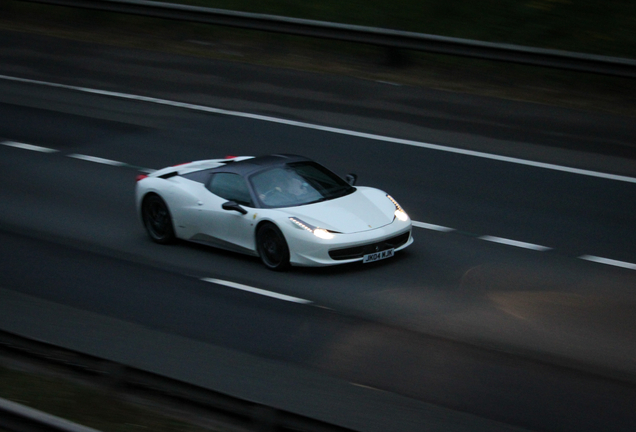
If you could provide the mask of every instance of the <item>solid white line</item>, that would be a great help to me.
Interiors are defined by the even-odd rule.
[[[261,295],[295,303],[308,304],[312,303],[311,301],[264,290],[257,288],[233,282],[218,279],[210,278],[202,278],[203,281],[218,284],[237,289],[254,293]]]
[[[66,89],[88,93],[152,103],[224,115],[253,119],[299,127],[380,141],[388,142],[446,152],[482,158],[558,171],[606,179],[627,182],[636,184],[636,178],[562,166],[553,164],[532,161],[469,150],[378,135],[358,132],[342,129],[260,115],[221,109],[142,96],[53,83],[8,76],[0,75],[0,79]]]
[[[551,248],[539,245],[503,238],[491,236],[483,236],[478,238],[486,241],[493,242],[513,246],[522,248],[535,250],[540,251],[546,251],[551,249]]]
[[[412,221],[412,225],[416,227],[432,230],[444,232],[449,232],[455,230],[452,228],[426,223],[424,222]]]
[[[125,166],[126,164],[122,162],[115,161],[98,157],[91,156],[79,154],[69,154],[68,157],[97,163],[115,166]]]
[[[594,256],[584,255],[579,257],[581,259],[598,263],[620,267],[629,269],[636,270],[636,264],[632,263],[626,262],[605,258]]]
[[[0,142],[0,144],[7,146],[24,149],[28,150],[41,152],[48,153],[53,153],[59,150],[39,146],[23,143],[10,141]]]

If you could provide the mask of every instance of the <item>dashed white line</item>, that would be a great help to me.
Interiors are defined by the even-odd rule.
[[[125,166],[128,165],[122,162],[116,161],[108,159],[80,154],[69,154],[68,157],[97,163],[115,166]]]
[[[58,150],[45,147],[38,146],[30,144],[23,143],[11,141],[5,141],[0,143],[1,144],[7,146],[23,149],[40,152],[47,153],[53,153],[58,151]]]
[[[211,278],[202,278],[203,281],[218,284],[237,289],[245,291],[286,301],[303,304],[308,304],[312,303],[311,301],[278,293],[265,290],[241,284],[229,281]]]
[[[353,131],[339,128],[331,127],[261,115],[228,110],[137,95],[74,86],[0,75],[0,79],[11,81],[66,89],[88,93],[139,101],[199,111],[264,121],[351,136],[379,141],[387,142],[476,157],[529,166],[582,175],[632,183],[636,183],[636,178],[556,165],[487,153],[403,139]]]
[[[636,270],[636,264],[632,263],[626,262],[605,258],[594,256],[588,255],[584,255],[579,257],[581,259],[593,262],[625,268],[633,270]]]
[[[424,222],[412,221],[412,225],[416,227],[421,228],[443,232],[447,232],[454,231],[454,229],[452,228],[447,227],[433,224],[426,223]]]
[[[632,183],[636,183],[636,178],[598,172],[497,155],[420,142],[365,133],[266,116],[203,106],[154,98],[66,85],[0,75],[0,79],[48,86],[102,95],[143,101],[153,103],[189,109],[271,122],[376,140],[389,142],[495,160],[584,175]],[[311,303],[311,301],[288,296],[218,279],[203,279],[203,280],[288,301],[293,301],[299,303]],[[549,251],[549,247],[493,236],[481,236],[481,240],[540,251]],[[580,259],[636,270],[636,264],[584,254]],[[59,150],[13,141],[2,141],[2,145],[46,153],[53,153]],[[127,166],[126,163],[98,157],[79,154],[69,154],[72,158],[114,166]],[[454,231],[454,228],[422,222],[412,221],[413,226],[436,231],[447,232]]]
[[[551,248],[539,245],[509,239],[492,236],[483,236],[478,238],[479,239],[491,242],[503,244],[522,248],[535,250],[540,251],[547,251],[551,249]]]
[[[386,392],[383,390],[378,388],[352,382],[349,383],[352,385],[358,387],[372,390],[380,392]]]

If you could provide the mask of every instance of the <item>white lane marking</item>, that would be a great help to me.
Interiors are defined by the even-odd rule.
[[[372,390],[382,392],[386,392],[386,391],[373,387],[366,385],[350,382],[350,384],[354,386]]]
[[[80,154],[69,154],[68,157],[97,163],[115,166],[128,166],[125,163],[108,159]]]
[[[247,291],[288,301],[307,304],[312,302],[310,301],[268,291],[228,281],[219,280],[219,279],[203,278],[204,281],[215,283],[238,289]],[[483,236],[478,239],[492,242],[514,246],[533,250],[544,251],[550,250],[551,248],[539,245],[491,236]],[[636,270],[636,264],[588,255],[584,255],[578,258],[585,260]],[[56,152],[59,150],[11,141],[5,141],[0,144],[13,147],[35,151],[50,153]],[[70,154],[68,157],[115,166],[128,166],[124,163],[97,157],[79,154]],[[455,230],[453,228],[417,221],[412,221],[413,226],[421,228],[443,232],[450,232]],[[145,172],[153,172],[154,170],[146,168]]]
[[[218,284],[237,289],[254,293],[261,295],[295,303],[308,304],[312,303],[311,301],[303,299],[269,291],[233,282],[218,279],[210,278],[202,278],[203,281]]]
[[[636,184],[636,178],[562,166],[481,152],[415,141],[347,130],[333,127],[323,126],[302,122],[282,119],[273,117],[246,113],[222,109],[149,97],[61,84],[52,83],[15,77],[0,75],[0,79],[12,81],[66,89],[88,93],[165,105],[199,111],[265,121],[316,130],[380,141],[387,142],[476,157],[523,165],[552,170]]]
[[[535,250],[540,251],[546,251],[551,249],[551,248],[539,245],[503,238],[492,236],[483,236],[478,238],[479,239],[491,242],[503,244],[522,248]]]
[[[455,230],[452,228],[447,227],[433,224],[426,223],[424,222],[412,221],[412,225],[416,227],[432,230],[444,232],[448,232],[453,231]]]
[[[632,263],[626,262],[605,258],[594,256],[588,255],[584,255],[579,257],[581,259],[598,263],[620,267],[629,269],[636,270],[636,264]]]
[[[23,143],[11,141],[0,142],[0,144],[7,146],[24,149],[28,150],[41,152],[48,153],[53,153],[59,150],[39,146]]]
[[[204,281],[215,283],[238,289],[297,303],[312,303],[310,301],[267,291],[228,281],[206,278]],[[546,251],[552,248],[514,240],[491,236],[483,236],[478,239],[492,242],[540,251]],[[578,258],[590,261],[636,270],[636,264],[587,255]],[[69,154],[68,156],[74,158],[114,166],[128,166],[125,163],[97,157],[79,154]],[[9,141],[5,141],[0,144],[13,147],[30,150],[48,153],[58,152],[57,150],[24,143]],[[417,221],[412,221],[413,226],[421,228],[443,232],[450,232],[455,230],[453,228]],[[151,172],[154,170],[146,170]]]

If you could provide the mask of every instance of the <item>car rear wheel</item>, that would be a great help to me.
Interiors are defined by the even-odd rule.
[[[161,197],[155,194],[150,194],[144,198],[142,206],[142,217],[144,225],[148,234],[153,241],[160,244],[169,244],[175,241],[175,235],[171,216],[167,206]]]
[[[263,264],[268,268],[275,271],[283,271],[290,267],[290,256],[289,249],[283,234],[278,227],[270,223],[266,223],[258,229],[256,238],[258,251]]]

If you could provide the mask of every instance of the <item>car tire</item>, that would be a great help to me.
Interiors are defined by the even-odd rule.
[[[268,269],[276,271],[282,271],[287,270],[290,266],[290,255],[288,246],[283,234],[277,226],[271,223],[265,223],[259,227],[256,236],[257,249],[262,262]]]
[[[168,207],[162,198],[155,194],[149,194],[144,198],[141,211],[143,223],[150,238],[155,242],[161,244],[173,244],[176,239],[171,216]]]

